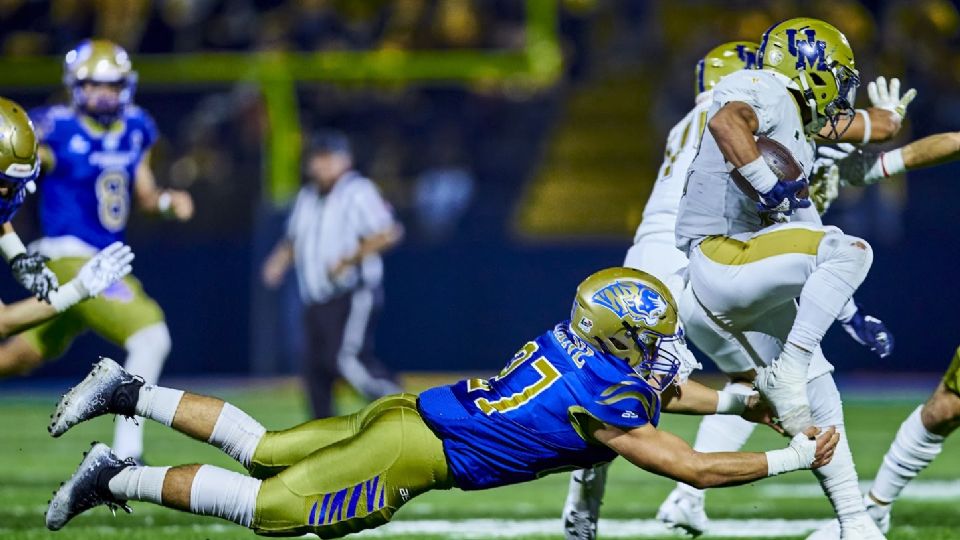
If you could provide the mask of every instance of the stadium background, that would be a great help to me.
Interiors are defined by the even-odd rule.
[[[797,2],[665,2],[513,0],[363,1],[304,0],[14,1],[0,3],[3,93],[30,106],[61,99],[60,54],[89,34],[113,39],[129,49],[142,78],[136,100],[156,117],[163,135],[153,163],[162,184],[190,190],[197,199],[197,218],[185,225],[133,217],[129,238],[138,256],[135,272],[166,310],[174,341],[166,374],[274,374],[295,372],[300,344],[298,306],[292,278],[280,295],[265,292],[258,282],[258,267],[280,230],[287,205],[299,179],[299,132],[325,126],[343,129],[354,141],[360,168],[378,182],[408,228],[407,240],[386,258],[387,303],[377,340],[383,360],[403,371],[494,370],[518,344],[566,315],[573,286],[593,269],[621,263],[661,158],[666,131],[693,104],[693,64],[704,51],[723,40],[756,39],[771,22],[801,13],[831,20],[850,37],[864,81],[881,74],[898,76],[920,91],[899,142],[960,126],[960,58],[955,49],[960,21],[957,6],[946,0],[875,2],[836,0]],[[826,219],[872,241],[877,261],[857,298],[892,327],[898,341],[895,355],[881,362],[834,330],[825,345],[840,371],[938,372],[952,351],[960,322],[955,275],[958,253],[950,194],[958,166],[947,165],[866,190],[848,190]],[[89,337],[35,376],[77,375],[94,355],[113,351]],[[37,236],[30,208],[15,223],[27,239]],[[7,301],[24,296],[10,278],[0,279],[0,294]]]
[[[273,429],[300,421],[307,415],[295,382],[271,377],[297,373],[300,325],[294,279],[277,295],[259,285],[259,267],[281,228],[290,197],[299,183],[299,134],[330,126],[350,134],[361,169],[377,181],[407,227],[406,242],[386,256],[387,304],[377,341],[382,359],[406,373],[495,372],[520,344],[566,315],[576,283],[596,268],[621,263],[660,163],[666,132],[693,104],[693,65],[706,50],[725,40],[758,39],[772,22],[800,14],[824,18],[848,33],[864,82],[884,73],[920,90],[897,144],[928,134],[960,127],[960,9],[950,0],[872,1],[392,0],[0,0],[0,93],[31,107],[63,98],[60,82],[61,54],[88,35],[111,38],[131,50],[141,81],[136,100],[156,117],[163,136],[154,154],[154,168],[162,185],[191,190],[198,212],[187,225],[133,216],[129,239],[137,253],[135,272],[166,311],[174,345],[164,377],[235,401]],[[877,259],[857,298],[894,330],[898,347],[890,359],[878,360],[835,328],[824,346],[838,367],[850,436],[862,480],[871,479],[900,421],[931,389],[957,344],[960,319],[955,267],[960,263],[953,196],[960,166],[953,163],[868,189],[845,191],[826,219],[872,241]],[[105,418],[79,427],[59,441],[43,431],[53,398],[99,354],[123,354],[90,335],[29,378],[0,381],[0,537],[48,538],[40,518],[51,489],[71,472],[88,440],[111,440],[112,426]],[[484,493],[432,493],[407,505],[389,538],[485,538],[520,531],[523,538],[557,538],[566,476],[555,475],[527,485]],[[811,476],[799,474],[710,494],[708,513],[726,522],[728,536],[796,537],[831,515]],[[895,510],[893,539],[957,539],[960,462],[953,439]],[[253,537],[228,525],[138,504],[135,516],[113,518],[105,511],[92,512],[59,536],[79,539],[174,538],[178,540]],[[623,520],[649,520],[673,484],[617,462],[603,511],[600,534],[634,538],[659,534],[648,521],[631,530]],[[152,425],[147,431],[147,458],[169,463],[204,462],[236,467],[217,452]],[[670,416],[666,428],[692,441],[696,419]],[[34,208],[27,206],[15,224],[27,240],[37,236]],[[26,296],[7,273],[0,271],[0,297],[9,302]],[[784,444],[771,432],[759,429],[748,449],[767,449]],[[487,519],[470,525],[450,520]]]

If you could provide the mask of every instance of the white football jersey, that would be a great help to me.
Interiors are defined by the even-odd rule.
[[[681,199],[676,227],[676,240],[679,250],[686,252],[700,239],[713,235],[733,235],[746,232],[755,232],[770,224],[768,220],[762,219],[755,202],[741,192],[730,177],[731,166],[724,157],[708,128],[703,135],[700,148],[688,171],[685,193]],[[714,87],[712,104],[707,115],[707,122],[725,104],[735,101],[746,103],[755,111],[759,124],[756,134],[769,137],[784,145],[798,162],[807,176],[811,172],[815,156],[813,144],[805,135],[799,108],[795,100],[777,74],[761,70],[744,70],[727,75]]]
[[[675,232],[679,205],[688,170],[699,148],[701,136],[706,126],[707,114],[712,102],[711,96],[707,93],[700,96],[696,106],[669,131],[663,160],[654,186],[643,211],[642,220],[635,233],[634,244],[638,243],[646,237],[657,235],[668,235],[672,238]]]

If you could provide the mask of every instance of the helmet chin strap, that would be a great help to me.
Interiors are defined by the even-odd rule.
[[[817,127],[816,131],[819,131],[819,126],[822,126],[821,120],[817,110],[817,105],[814,93],[807,80],[806,69],[801,69],[797,77],[804,100],[805,99],[811,114],[811,120],[806,125],[811,128],[813,127]]]

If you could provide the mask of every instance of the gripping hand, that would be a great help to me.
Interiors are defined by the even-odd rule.
[[[96,296],[131,272],[134,255],[130,247],[120,242],[115,242],[109,246],[105,248],[84,264],[76,278],[84,295],[91,298]]]
[[[15,279],[25,288],[40,300],[49,301],[49,294],[58,289],[59,283],[56,276],[45,264],[48,258],[36,253],[23,253],[10,260],[10,266]]]
[[[864,315],[858,303],[857,310],[849,320],[840,322],[844,329],[855,341],[866,347],[881,358],[885,358],[891,354],[894,346],[894,338],[882,321],[870,315]]]
[[[790,215],[796,209],[809,207],[812,202],[808,199],[797,198],[797,195],[800,191],[808,187],[808,182],[804,177],[796,180],[781,180],[777,182],[771,190],[766,193],[761,194],[761,202],[757,204],[759,212],[766,213],[772,212]]]

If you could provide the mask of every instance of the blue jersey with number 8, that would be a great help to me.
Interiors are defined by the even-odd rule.
[[[99,249],[122,239],[131,208],[131,198],[136,169],[146,152],[157,139],[157,131],[153,119],[139,107],[129,106],[119,120],[106,130],[81,117],[75,110],[61,105],[36,110],[31,113],[41,144],[48,146],[54,155],[54,167],[41,178],[39,207],[42,232],[46,237],[74,236]]]
[[[443,442],[446,457],[457,486],[463,489],[483,489],[531,480],[550,473],[587,467],[612,460],[617,454],[591,437],[592,432],[603,423],[627,430],[647,424],[658,425],[660,405],[659,395],[623,361],[588,347],[568,330],[568,322],[563,322],[524,346],[497,376],[490,379],[471,379],[429,390],[421,394],[418,401],[423,418]]]

